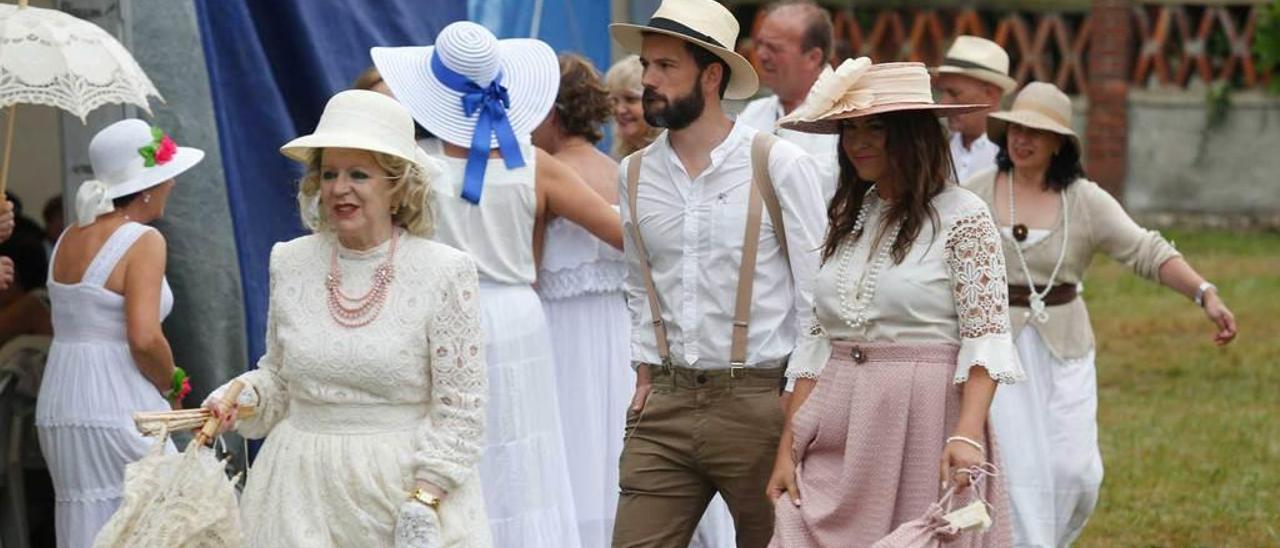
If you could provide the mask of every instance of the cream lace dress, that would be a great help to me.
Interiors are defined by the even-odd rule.
[[[444,546],[470,548],[491,546],[477,469],[483,445],[487,386],[477,295],[477,275],[470,257],[449,247],[402,233],[394,261],[395,275],[383,310],[373,323],[357,328],[342,327],[329,316],[325,280],[336,241],[331,236],[311,235],[274,246],[270,263],[270,305],[266,351],[257,369],[240,376],[258,395],[259,415],[239,423],[240,432],[250,438],[268,437],[249,473],[241,504],[246,546],[319,548],[324,547],[391,546],[397,513],[417,478],[428,481],[448,491],[440,510]],[[371,287],[372,273],[388,254],[388,243],[364,253],[338,248],[343,290],[349,295],[362,295]]]

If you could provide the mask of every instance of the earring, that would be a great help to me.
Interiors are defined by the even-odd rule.
[[[144,203],[148,203],[151,201],[151,197],[149,193],[144,193],[142,197]]]

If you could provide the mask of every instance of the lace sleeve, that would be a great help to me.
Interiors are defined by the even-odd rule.
[[[474,263],[469,257],[460,256],[455,264],[441,272],[441,297],[435,317],[429,321],[427,338],[430,350],[431,387],[430,420],[424,422],[417,435],[417,447],[414,457],[415,478],[432,483],[446,491],[451,491],[473,474],[484,445],[485,407],[488,389],[478,295],[478,279]]]
[[[960,216],[950,228],[946,244],[948,266],[958,319],[961,344],[954,381],[957,385],[967,381],[971,367],[984,367],[992,378],[1002,383],[1013,383],[1024,378],[1013,344],[1008,309],[1008,290],[1003,252],[998,232],[985,206]]]
[[[256,368],[237,377],[256,393],[255,412],[252,416],[237,421],[236,430],[245,437],[255,439],[265,437],[276,424],[288,413],[289,403],[289,395],[288,384],[280,374],[282,353],[277,335],[276,322],[277,304],[275,300],[280,256],[280,243],[272,248],[270,263],[269,302],[266,338],[266,351],[258,362]]]
[[[794,385],[795,378],[817,379],[820,375],[831,354],[831,345],[829,337],[825,329],[820,323],[815,310],[811,317],[808,328],[802,331],[795,349],[790,357],[785,375],[787,379],[787,390],[790,391]]]

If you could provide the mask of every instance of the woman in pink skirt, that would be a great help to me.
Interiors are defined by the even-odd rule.
[[[944,492],[946,483],[968,484],[967,468],[999,461],[987,425],[987,411],[998,384],[1023,378],[1010,335],[1004,260],[998,233],[983,200],[954,184],[954,168],[938,114],[972,111],[980,105],[934,105],[927,70],[919,63],[874,64],[862,58],[848,61],[818,81],[805,104],[779,123],[792,130],[840,134],[840,185],[828,211],[830,226],[814,291],[816,321],[792,355],[787,375],[795,384],[769,490],[776,503],[777,521],[772,547],[864,547],[872,545],[905,522],[921,518]],[[1010,546],[1011,540],[1006,498],[997,481],[989,481],[983,490],[996,524],[988,530],[968,529],[951,546]],[[966,503],[972,490],[958,492]]]

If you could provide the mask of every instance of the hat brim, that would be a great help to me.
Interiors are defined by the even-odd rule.
[[[291,159],[307,165],[312,159],[315,151],[328,148],[337,148],[361,150],[380,153],[403,159],[416,164],[423,165],[423,160],[421,150],[415,147],[418,153],[413,157],[406,157],[400,150],[351,135],[339,133],[316,133],[293,139],[280,148],[280,153]]]
[[[945,65],[933,67],[929,71],[934,75],[945,74],[961,75],[995,85],[1001,89],[1003,93],[1007,95],[1017,88],[1017,81],[1006,75],[991,71],[979,69],[958,67]]]
[[[754,68],[747,59],[733,51],[713,43],[697,39],[682,33],[648,26],[622,23],[614,23],[609,26],[611,36],[624,50],[639,54],[642,48],[644,34],[649,33],[666,35],[686,41],[706,49],[727,63],[730,70],[730,80],[723,96],[727,99],[739,100],[751,98],[759,89],[759,80]]]
[[[1012,123],[1036,129],[1052,132],[1066,137],[1072,141],[1079,150],[1081,145],[1079,137],[1073,129],[1062,124],[1043,114],[1033,111],[1021,110],[1023,111],[1003,111],[989,114],[987,122],[988,138],[997,144],[1004,145],[1008,124]]]
[[[190,147],[178,147],[173,157],[167,162],[146,169],[133,178],[122,183],[110,185],[107,196],[110,200],[133,194],[151,188],[176,177],[193,167],[203,160],[205,154],[202,150]]]
[[[827,116],[815,121],[792,121],[778,124],[780,128],[807,133],[826,134],[840,134],[840,121],[891,112],[916,111],[930,111],[939,116],[945,116],[968,113],[988,108],[988,105],[957,105],[926,103],[895,103],[848,111]]]
[[[464,114],[460,93],[448,88],[434,77],[430,68],[435,46],[415,47],[376,47],[369,50],[375,65],[397,100],[409,110],[415,120],[434,135],[451,144],[469,148],[477,119]],[[545,42],[533,39],[506,39],[498,42],[503,86],[508,90],[510,101],[507,117],[517,138],[525,139],[548,115],[558,93],[560,77],[557,55]],[[490,137],[490,148],[498,148],[497,136]]]

